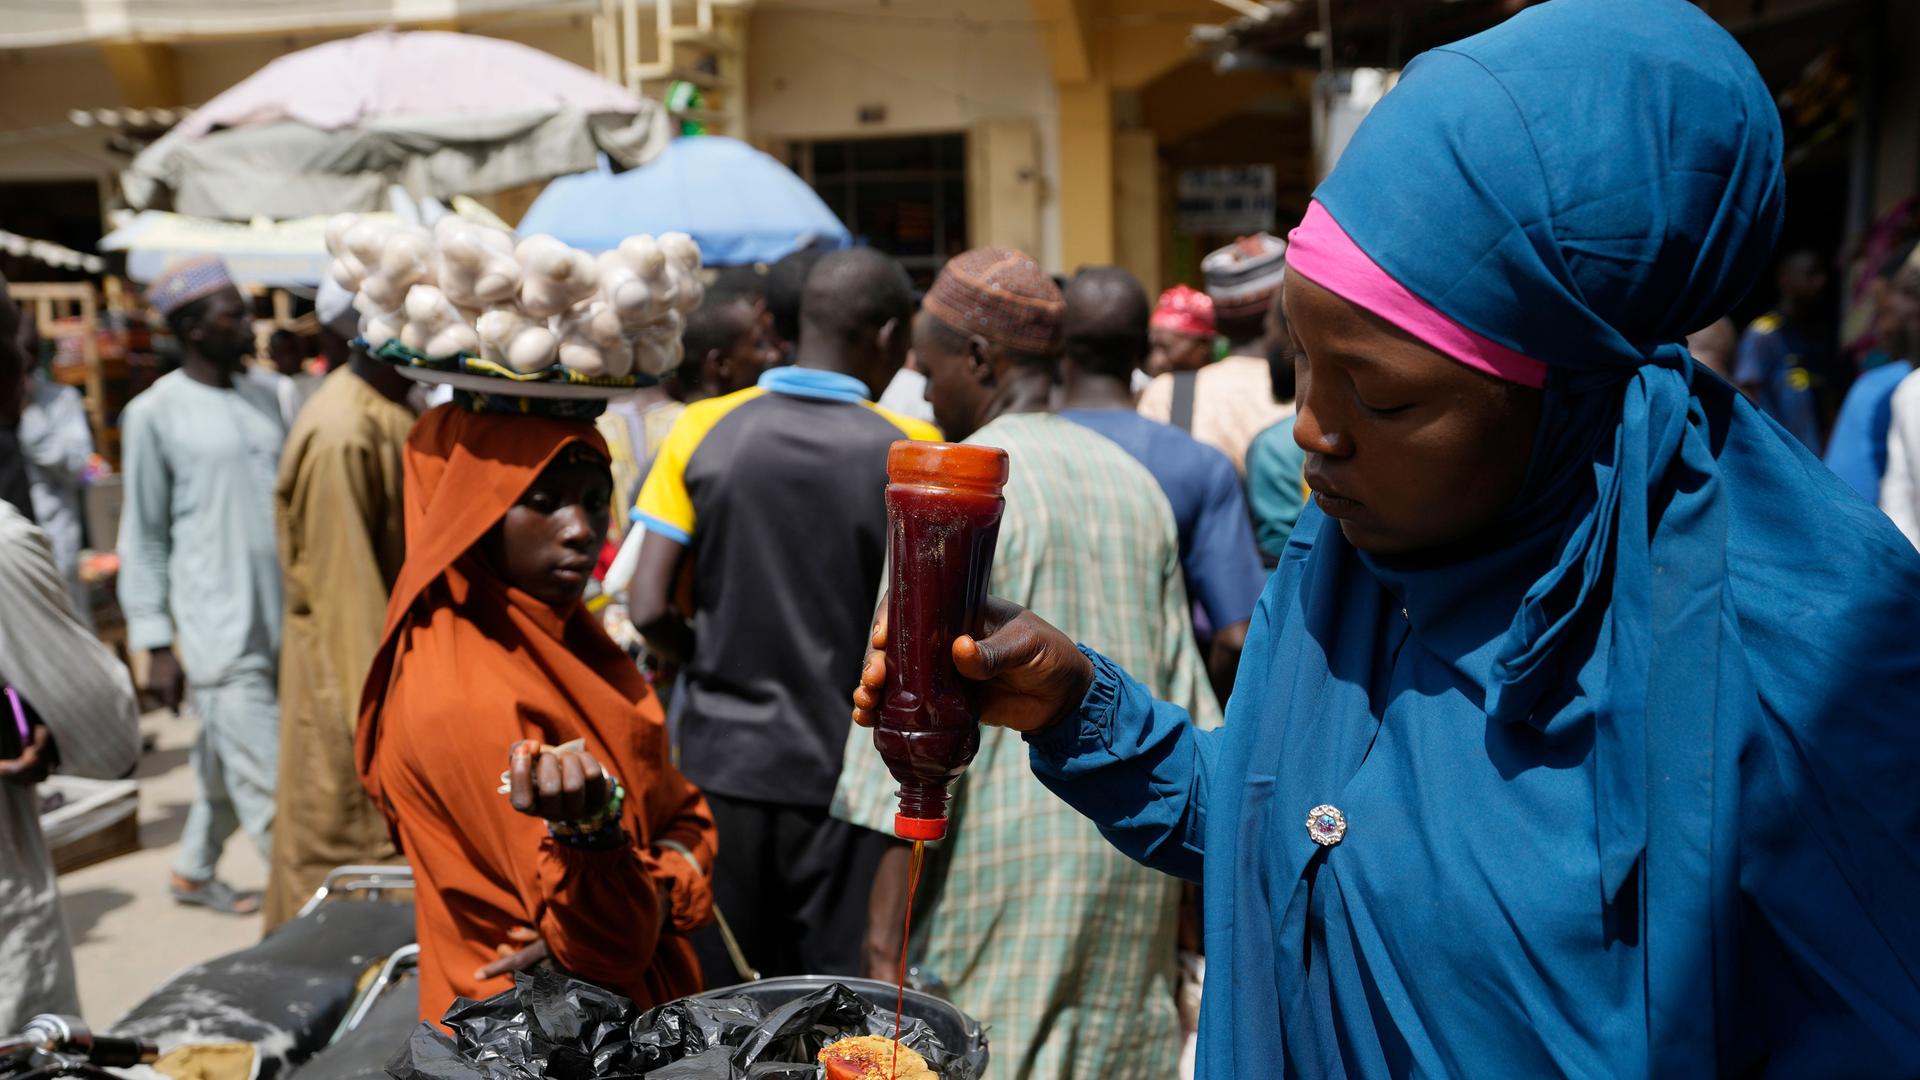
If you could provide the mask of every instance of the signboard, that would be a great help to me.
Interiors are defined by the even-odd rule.
[[[1176,190],[1176,229],[1187,235],[1245,235],[1272,230],[1275,217],[1275,170],[1270,164],[1187,169],[1178,174]]]

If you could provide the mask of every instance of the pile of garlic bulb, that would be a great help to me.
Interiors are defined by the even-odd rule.
[[[631,237],[597,258],[543,234],[517,240],[512,233],[453,215],[442,217],[432,229],[343,213],[329,222],[325,235],[335,281],[354,292],[363,339],[375,350],[394,340],[432,360],[466,354],[530,375],[555,364],[585,376],[620,378],[631,374],[662,375],[680,364],[683,322],[702,302],[701,252],[685,233]]]

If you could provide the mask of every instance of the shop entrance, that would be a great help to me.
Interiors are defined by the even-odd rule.
[[[919,287],[925,289],[947,259],[966,250],[968,234],[966,136],[951,134],[799,141],[789,144],[789,164],[828,204],[857,239],[900,260]]]

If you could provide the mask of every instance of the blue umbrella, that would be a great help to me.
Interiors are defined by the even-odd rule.
[[[709,266],[771,262],[804,246],[846,247],[851,240],[847,229],[811,188],[778,160],[738,140],[719,136],[689,136],[676,139],[659,156],[643,166],[616,175],[606,170],[556,178],[535,201],[517,227],[522,236],[545,233],[586,251],[607,251],[632,234],[680,231],[692,235]]]

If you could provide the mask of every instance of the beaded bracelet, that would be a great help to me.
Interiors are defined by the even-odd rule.
[[[611,793],[605,804],[596,812],[583,818],[566,821],[548,820],[550,836],[567,843],[584,847],[598,847],[611,846],[624,835],[621,826],[621,814],[626,793],[623,785],[614,780]]]

